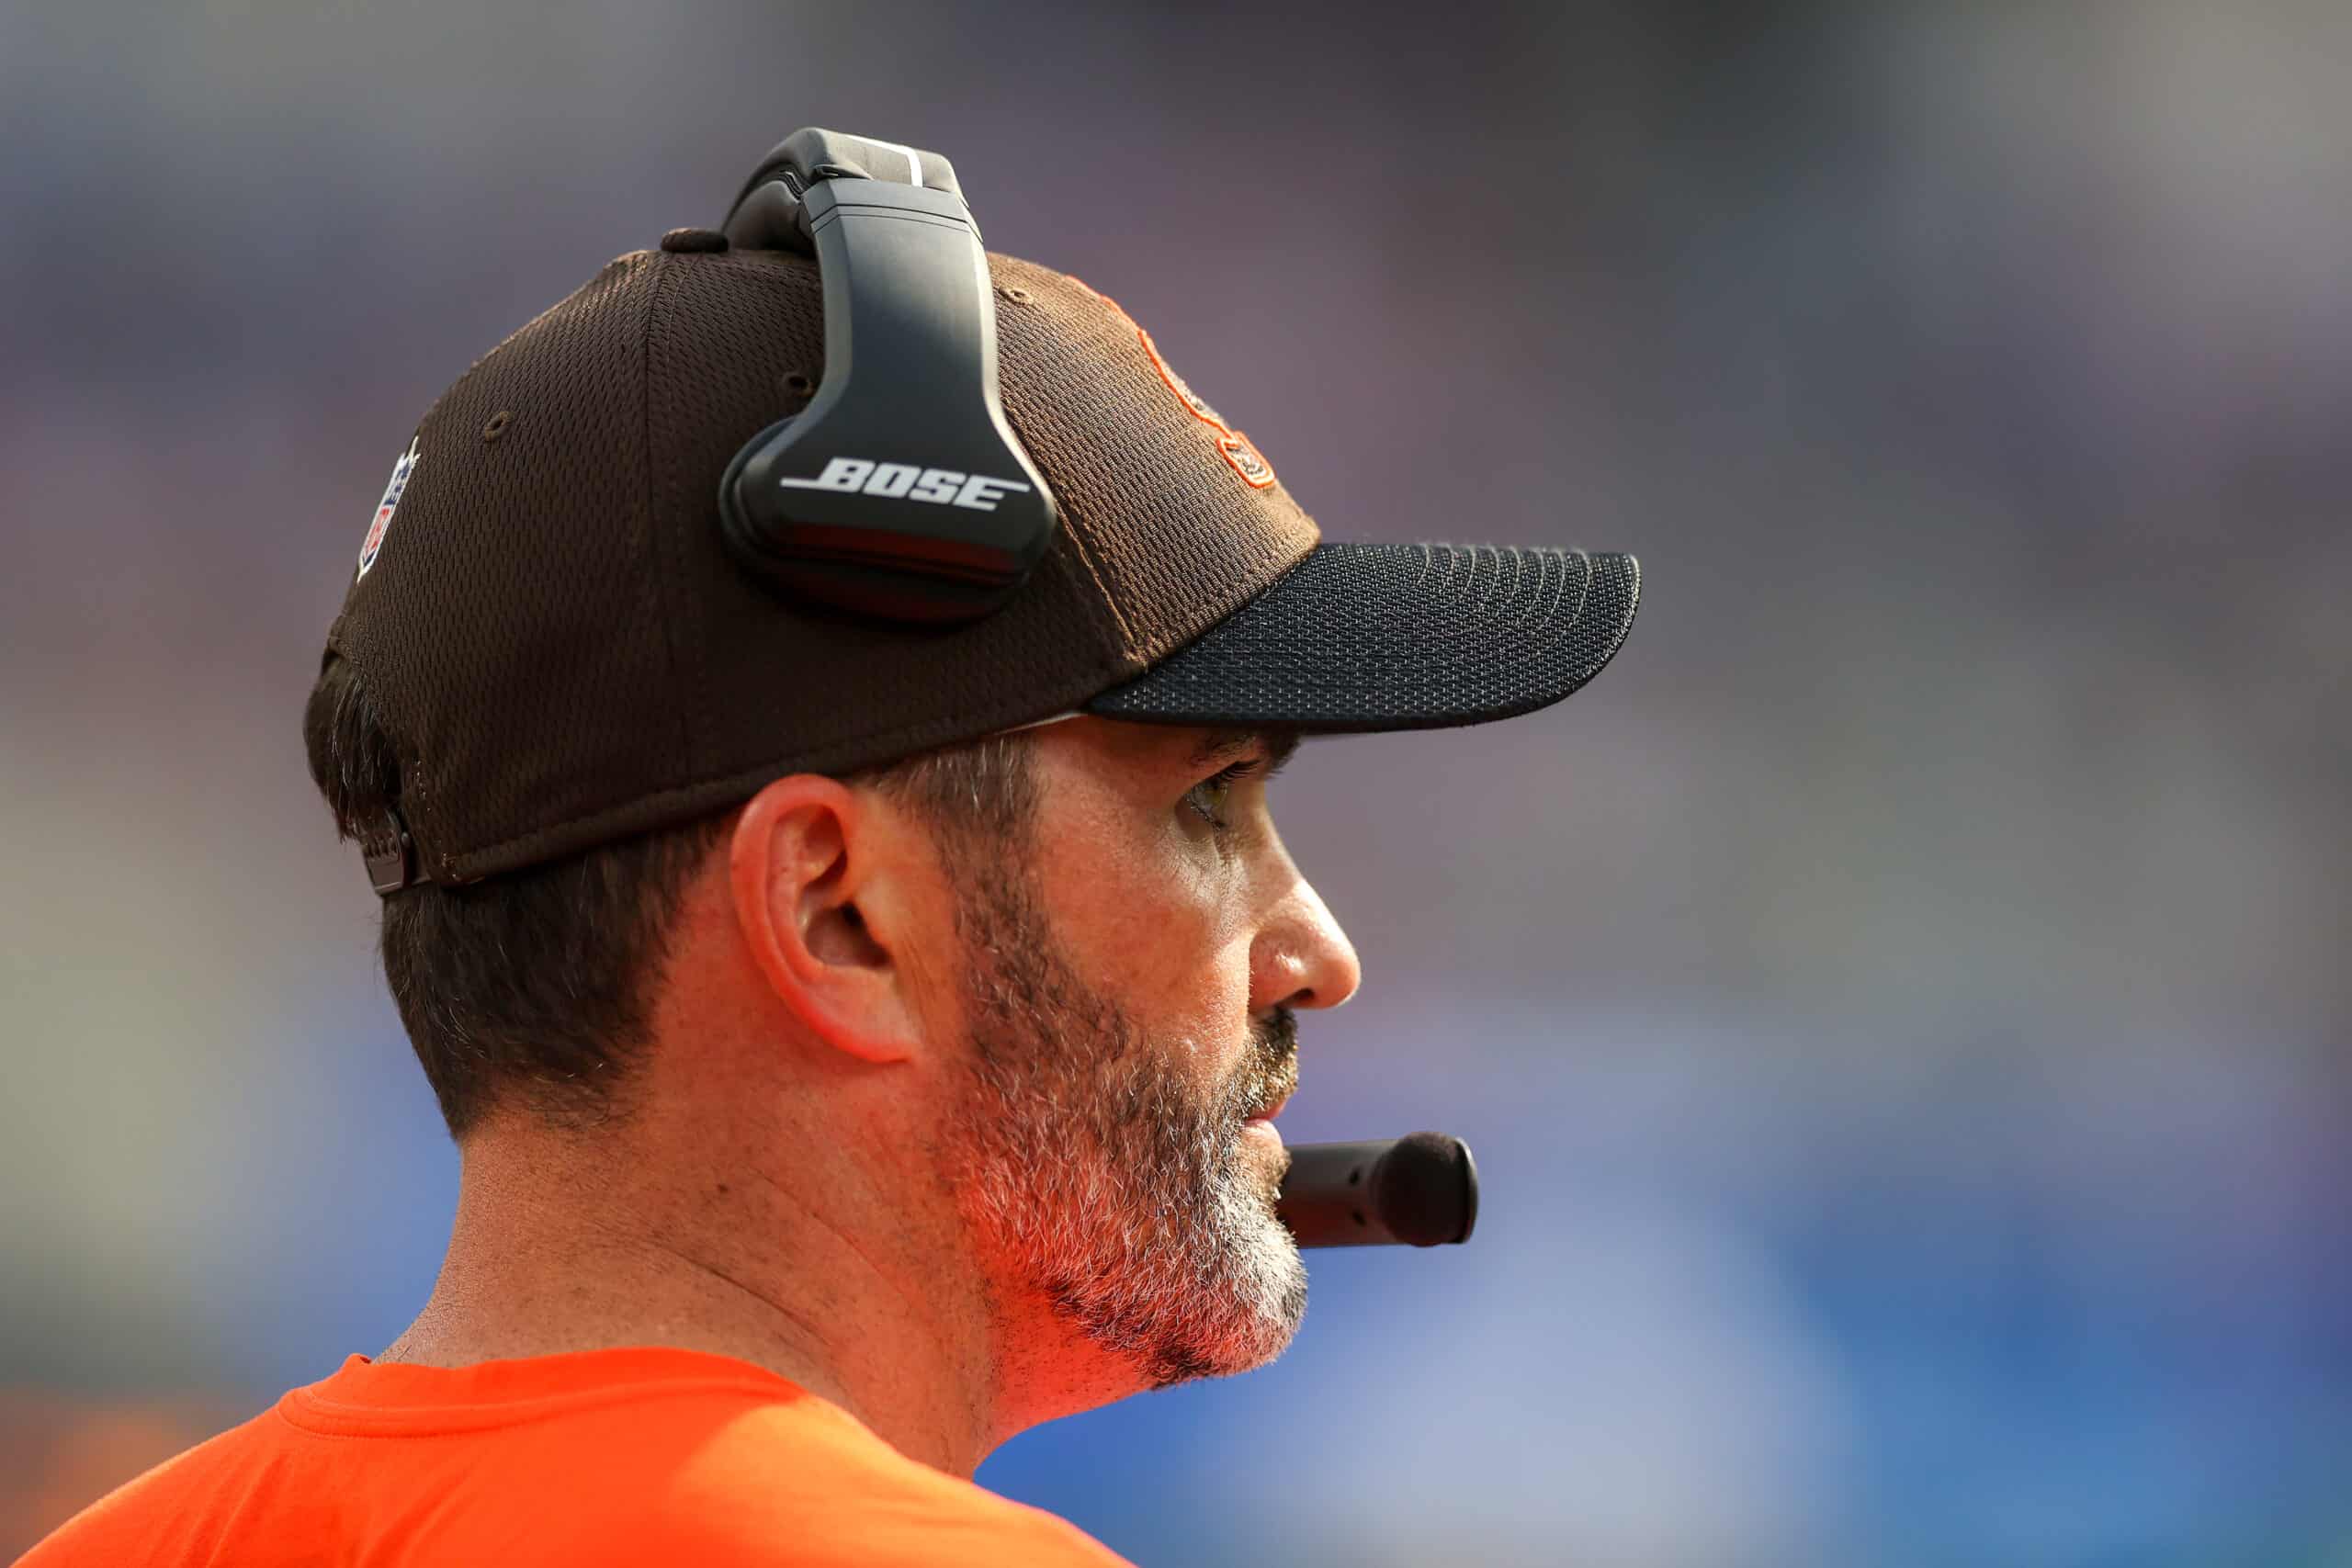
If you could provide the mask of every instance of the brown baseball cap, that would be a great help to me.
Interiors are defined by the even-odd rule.
[[[1638,567],[1628,555],[1445,545],[1327,544],[1257,448],[1170,369],[1148,333],[1113,302],[1070,276],[990,253],[1002,410],[1058,503],[1059,524],[1044,558],[1001,611],[952,628],[882,624],[795,604],[745,571],[722,543],[720,477],[747,439],[807,405],[826,370],[818,264],[792,253],[731,249],[718,231],[686,229],[620,259],[483,356],[430,408],[401,455],[368,535],[325,656],[355,666],[402,756],[401,802],[417,877],[460,885],[720,810],[792,772],[843,773],[1075,711],[1156,722],[1363,731],[1472,724],[1534,710],[1575,692],[1615,654],[1636,612]]]

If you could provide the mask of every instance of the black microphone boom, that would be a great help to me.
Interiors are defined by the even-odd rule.
[[[1385,1245],[1431,1246],[1466,1242],[1475,1225],[1477,1205],[1477,1175],[1468,1146],[1457,1137],[1423,1131],[1396,1140],[1296,1145],[1290,1150],[1292,1161],[1282,1186],[1276,1212],[1302,1248]]]

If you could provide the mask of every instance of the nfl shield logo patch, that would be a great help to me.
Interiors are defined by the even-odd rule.
[[[421,457],[416,443],[413,440],[411,447],[399,457],[367,534],[358,558],[358,577],[364,578],[376,560],[406,484]]]

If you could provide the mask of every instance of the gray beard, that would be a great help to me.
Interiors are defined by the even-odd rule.
[[[1083,985],[1054,940],[1031,879],[999,864],[978,875],[959,875],[958,927],[967,958],[972,1087],[956,1129],[957,1200],[989,1249],[1011,1259],[1019,1278],[1094,1342],[1131,1360],[1152,1387],[1249,1371],[1272,1360],[1294,1338],[1306,1309],[1306,1274],[1294,1241],[1273,1213],[1280,1173],[1245,1157],[1240,1124],[1285,1096],[1296,1081],[1294,1028],[1287,1010],[1252,1031],[1250,1054],[1229,1080],[1204,1096],[1179,1070],[1187,1053],[1148,1040],[1114,1001]]]

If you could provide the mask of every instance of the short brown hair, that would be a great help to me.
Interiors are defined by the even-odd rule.
[[[582,1128],[628,1115],[633,1072],[642,1056],[683,891],[734,821],[732,809],[462,886],[418,883],[385,899],[379,948],[389,987],[452,1137],[463,1137],[494,1105],[512,1100],[549,1124]],[[311,773],[345,840],[377,834],[399,803],[402,749],[354,667],[331,656],[306,704],[304,733]],[[916,806],[942,830],[1015,839],[1035,813],[1036,792],[1024,736],[987,737],[854,775]]]

